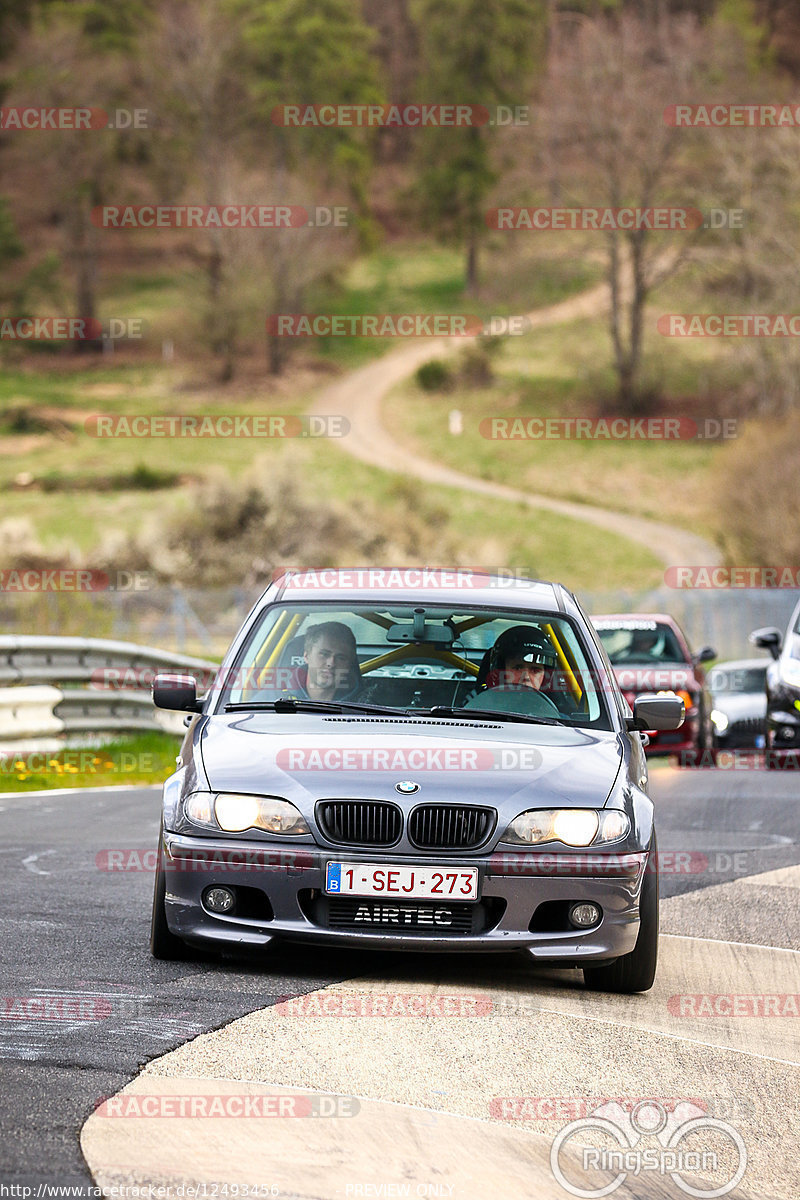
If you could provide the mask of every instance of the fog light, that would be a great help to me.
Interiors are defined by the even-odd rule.
[[[779,736],[784,740],[789,741],[794,738],[794,728],[791,726],[784,726],[779,729]]]
[[[235,904],[235,896],[232,890],[226,887],[213,887],[206,890],[203,898],[205,906],[212,912],[220,914],[227,914],[233,911]]]
[[[579,928],[587,928],[596,924],[600,921],[601,913],[599,907],[592,903],[579,903],[573,905],[569,912],[569,918],[572,924]]]

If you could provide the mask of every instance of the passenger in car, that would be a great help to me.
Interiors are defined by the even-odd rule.
[[[304,664],[293,671],[283,694],[291,698],[323,701],[344,700],[358,696],[362,689],[362,681],[358,663],[356,640],[351,629],[342,622],[328,621],[310,627],[305,635],[303,655]]]
[[[615,661],[626,661],[637,662],[661,659],[665,657],[663,653],[663,640],[657,629],[639,629],[634,631],[626,649],[615,657]]]

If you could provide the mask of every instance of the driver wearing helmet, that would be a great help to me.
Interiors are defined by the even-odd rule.
[[[467,702],[468,706],[491,708],[511,705],[514,710],[520,706],[513,698],[514,692],[521,700],[526,692],[540,692],[543,685],[549,678],[558,661],[554,647],[547,636],[539,630],[528,626],[516,626],[502,632],[487,655],[485,680],[478,676],[479,691]],[[541,715],[560,716],[559,710],[548,696],[540,693],[534,706]],[[507,703],[499,693],[509,693]],[[522,707],[525,711],[530,705],[526,702]]]
[[[539,691],[542,687],[546,673],[557,666],[556,653],[548,638],[542,632],[523,626],[515,626],[500,635],[491,650],[486,681],[486,688],[502,688],[525,687]]]

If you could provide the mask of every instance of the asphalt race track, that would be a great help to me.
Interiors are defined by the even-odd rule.
[[[284,1196],[437,1195],[469,1200],[490,1188],[508,1197],[565,1195],[546,1166],[553,1138],[565,1123],[501,1105],[502,1097],[713,1097],[714,1111],[739,1129],[748,1153],[747,1173],[732,1194],[768,1200],[800,1193],[796,1108],[800,1085],[800,1020],[773,998],[800,994],[800,782],[794,775],[756,770],[679,770],[655,766],[650,779],[657,806],[662,875],[662,955],[655,989],[645,997],[610,997],[584,991],[578,973],[534,970],[524,957],[475,958],[333,953],[315,948],[270,950],[267,959],[154,963],[147,947],[152,875],[148,870],[104,871],[104,850],[150,850],[157,837],[159,789],[120,789],[0,796],[0,849],[3,883],[0,1020],[0,1183],[37,1188],[41,1185],[178,1183],[185,1180],[232,1181],[246,1159],[250,1175]],[[99,1102],[127,1086],[132,1094],[207,1093],[210,1078],[218,1091],[359,1097],[354,1109],[326,1121],[271,1121],[268,1137],[253,1137],[254,1122],[227,1118],[218,1137],[212,1120],[103,1121],[93,1112]],[[342,1020],[292,1020],[284,999],[321,991],[324,997],[395,995],[484,998],[484,1016],[446,1020],[342,1016]],[[684,1196],[668,1177],[642,1174],[616,1191],[617,1196]],[[749,1015],[702,1014],[698,996],[751,996]]]

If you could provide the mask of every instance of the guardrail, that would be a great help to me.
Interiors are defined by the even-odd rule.
[[[218,669],[219,663],[126,642],[77,637],[0,636],[0,686],[0,712],[0,748],[7,750],[24,740],[49,739],[48,747],[73,735],[154,730],[183,733],[184,715],[156,709],[152,704],[149,683],[158,671],[177,671],[199,676],[208,684]]]

